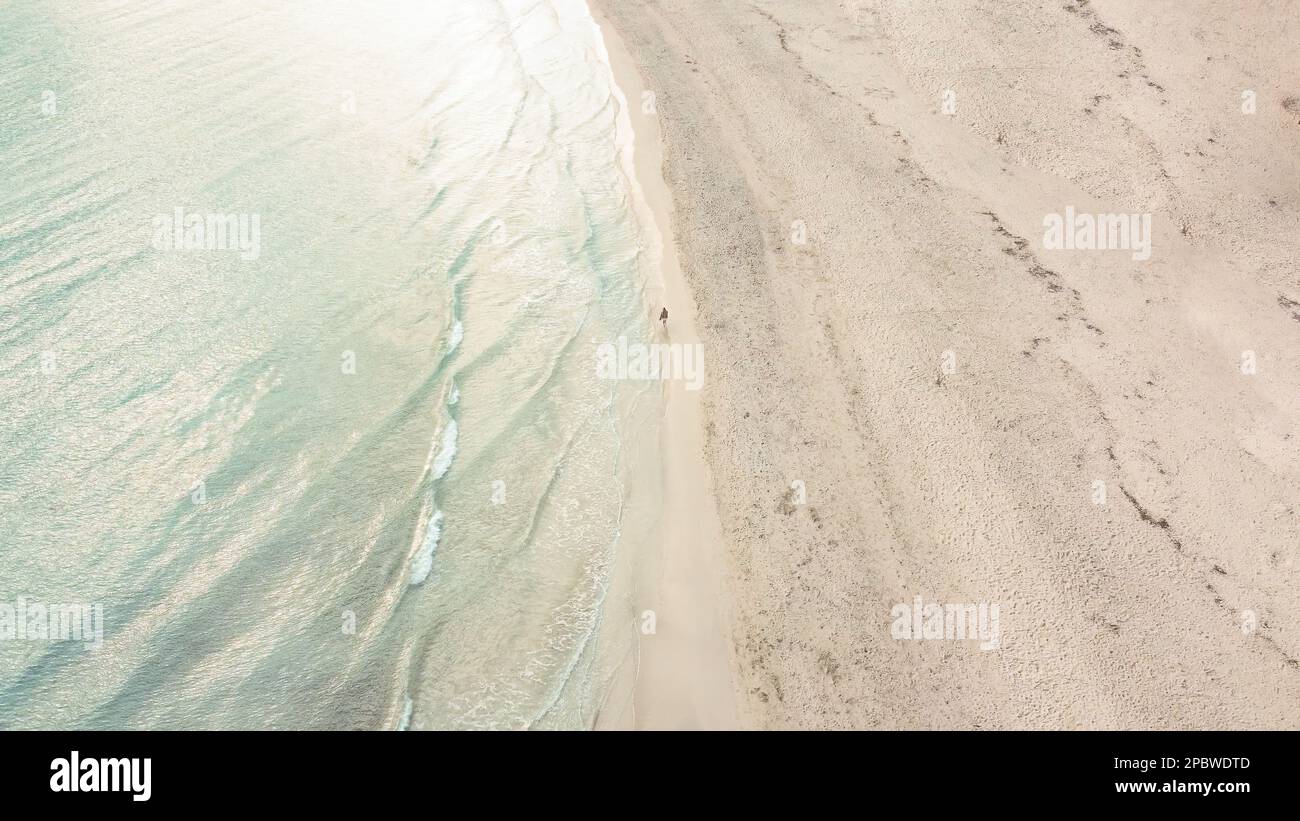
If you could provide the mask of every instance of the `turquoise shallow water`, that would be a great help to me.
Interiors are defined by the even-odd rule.
[[[0,5],[0,370],[0,602],[102,603],[105,643],[95,651],[76,641],[0,641],[0,727],[579,727],[591,724],[614,666],[628,649],[603,619],[607,587],[634,540],[628,506],[653,506],[655,469],[627,446],[657,437],[657,394],[648,388],[595,379],[594,346],[613,337],[647,338],[642,240],[615,145],[617,103],[588,12],[581,0],[281,3],[168,0],[93,3],[16,0]]]

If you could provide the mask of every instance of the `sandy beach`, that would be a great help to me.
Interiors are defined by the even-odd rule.
[[[662,267],[672,342],[703,342],[708,375],[699,394],[669,382],[665,423],[665,516],[652,593],[659,629],[641,640],[633,694],[597,726],[801,728],[1300,728],[1300,268],[1300,85],[1300,9],[1283,1],[1250,12],[1223,0],[1131,4],[1116,0],[715,2],[591,0],[635,130],[635,175],[664,243]],[[898,613],[957,604],[996,613],[993,640],[900,634]],[[1048,226],[1087,214],[1111,230],[1055,241]]]
[[[663,382],[662,454],[663,496],[660,523],[650,549],[631,569],[638,598],[633,614],[639,648],[633,674],[618,682],[606,703],[622,707],[601,714],[598,729],[731,729],[738,726],[727,618],[730,608],[726,597],[721,530],[710,471],[704,458],[701,396],[679,379]],[[662,141],[653,104],[644,103],[648,91],[617,31],[600,15],[595,16],[620,95],[620,127],[631,148],[623,166],[633,188],[639,221],[649,233],[657,281],[652,281],[648,295],[655,302],[653,314],[664,305],[672,307],[670,322],[660,333],[660,342],[698,344],[694,307],[671,237],[672,203],[662,172]],[[645,612],[653,613],[654,632],[642,631]]]

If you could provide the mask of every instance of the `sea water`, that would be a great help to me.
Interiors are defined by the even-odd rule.
[[[654,385],[596,378],[596,347],[618,337],[649,340],[647,229],[638,223],[620,142],[619,97],[589,12],[581,0],[428,0],[275,2],[255,0],[10,0],[0,6],[0,602],[0,720],[0,728],[585,727],[595,722],[614,675],[631,655],[632,625],[610,624],[613,579],[645,531],[659,473],[644,444],[656,441],[659,395]],[[5,640],[4,618],[22,609],[102,608],[102,645],[53,634],[36,641]]]

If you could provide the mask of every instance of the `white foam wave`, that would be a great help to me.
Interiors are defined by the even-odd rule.
[[[427,525],[424,540],[419,550],[412,559],[409,584],[415,586],[423,583],[427,578],[432,568],[434,554],[440,540],[443,518],[442,510],[435,510]]]
[[[457,451],[458,427],[455,419],[451,419],[443,431],[442,442],[436,457],[433,462],[432,468],[434,480],[442,479],[450,467]]]

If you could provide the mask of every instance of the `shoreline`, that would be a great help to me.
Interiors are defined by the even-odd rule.
[[[729,629],[730,595],[726,581],[724,546],[711,473],[704,457],[701,391],[687,391],[681,379],[664,382],[660,437],[662,496],[657,555],[640,556],[634,562],[635,588],[642,593],[634,604],[637,661],[632,679],[619,675],[604,702],[631,704],[631,715],[601,716],[596,729],[732,729],[738,726],[734,668]],[[695,327],[694,301],[679,262],[672,231],[672,200],[662,173],[663,149],[658,122],[639,105],[646,87],[616,29],[597,8],[589,8],[621,104],[618,128],[628,130],[622,161],[641,226],[652,242],[654,275],[646,295],[656,340],[690,345],[701,342]],[[655,612],[655,634],[640,633],[641,614],[646,608]],[[655,318],[663,304],[669,308],[668,330],[664,333]],[[657,288],[661,296],[658,304],[651,304]]]

